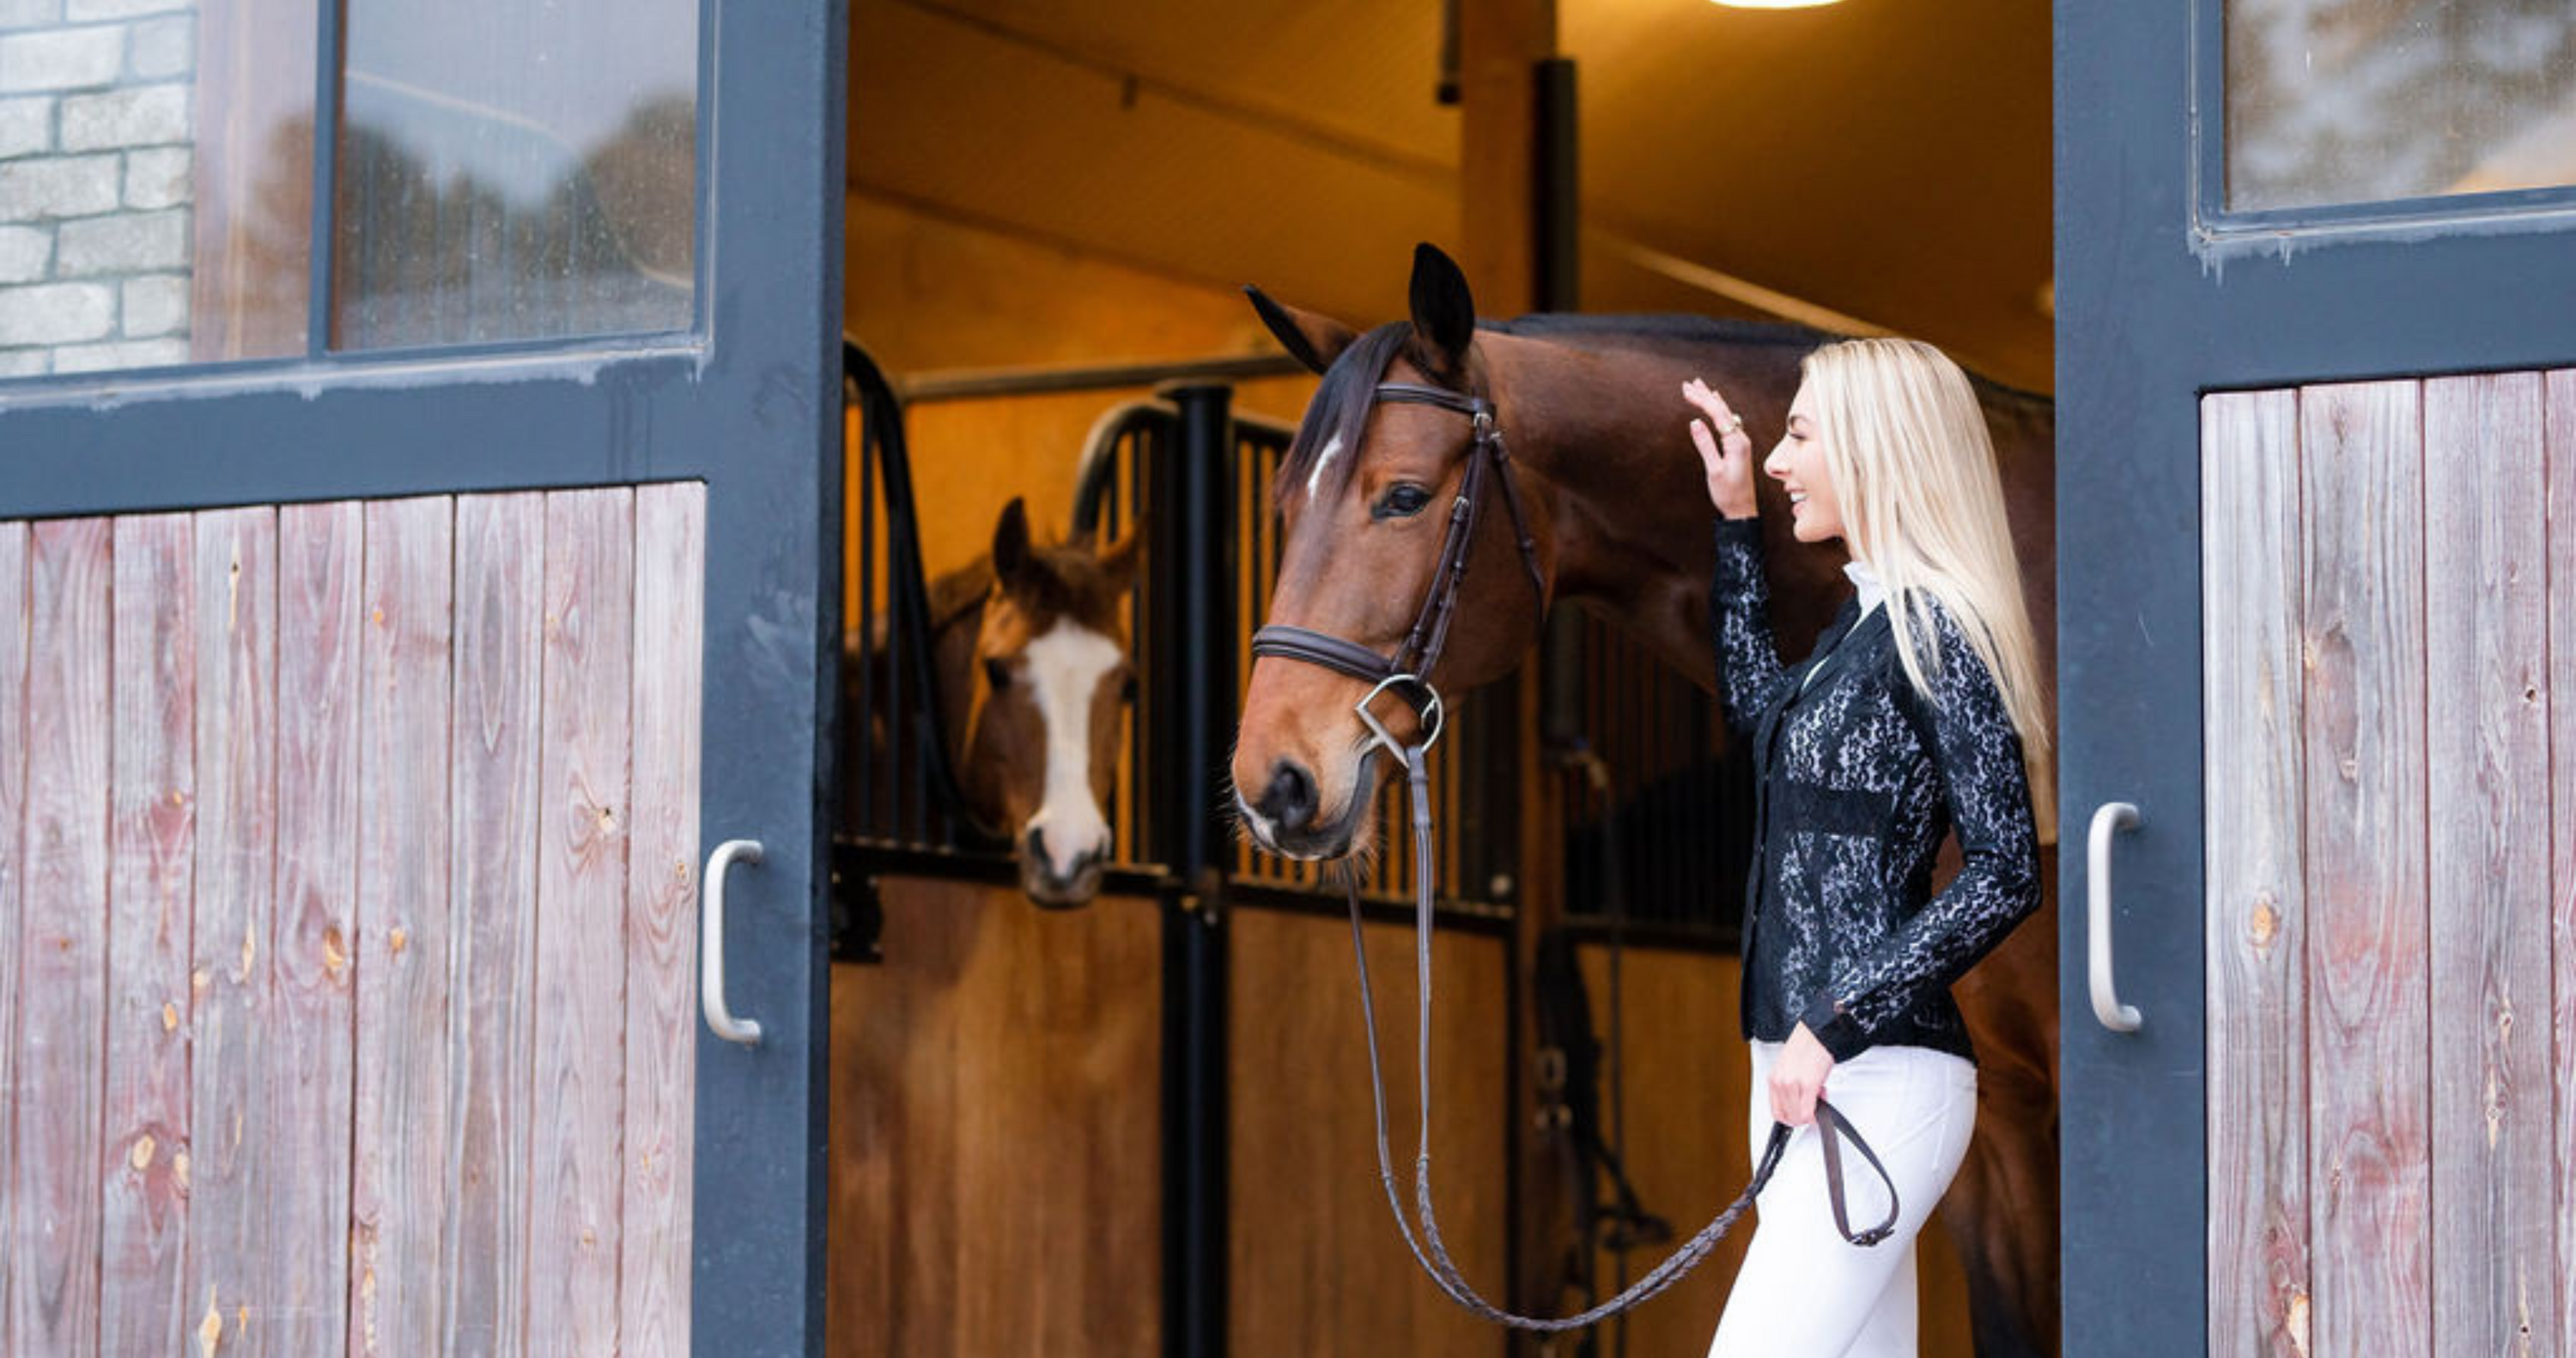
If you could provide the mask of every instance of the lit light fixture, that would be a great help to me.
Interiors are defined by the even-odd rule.
[[[1718,4],[1726,7],[1752,9],[1788,9],[1817,7],[1837,3],[1837,0],[1713,0]]]

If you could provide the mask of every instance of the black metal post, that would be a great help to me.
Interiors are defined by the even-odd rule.
[[[1156,759],[1171,776],[1157,791],[1155,837],[1176,885],[1165,898],[1163,942],[1164,1286],[1165,1352],[1175,1358],[1219,1358],[1226,1346],[1227,1218],[1226,957],[1220,896],[1231,831],[1222,804],[1237,707],[1234,522],[1230,511],[1236,476],[1227,386],[1191,384],[1163,392],[1179,408],[1178,439],[1155,456],[1146,515],[1156,619],[1146,675],[1167,700],[1152,705]]]

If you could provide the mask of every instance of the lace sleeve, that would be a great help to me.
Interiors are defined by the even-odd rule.
[[[1930,695],[1919,695],[1900,679],[1899,701],[1917,704],[1918,728],[1928,733],[1942,793],[1962,850],[1963,867],[1953,882],[1869,953],[1840,967],[1828,993],[1815,998],[1801,1018],[1839,1061],[1867,1046],[1870,1031],[1911,1007],[1930,987],[1947,986],[1994,947],[2041,903],[2038,844],[2022,744],[1993,677],[1955,621],[1937,606],[1930,610],[1939,657]]]
[[[1731,734],[1745,738],[1785,684],[1786,676],[1769,622],[1769,589],[1763,563],[1761,522],[1758,517],[1720,518],[1715,526],[1716,558],[1710,593],[1711,626],[1724,719]]]

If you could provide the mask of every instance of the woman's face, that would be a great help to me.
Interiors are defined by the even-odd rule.
[[[1794,537],[1801,542],[1816,543],[1841,538],[1845,532],[1834,483],[1826,463],[1823,440],[1827,432],[1819,428],[1811,385],[1802,382],[1791,407],[1785,435],[1764,462],[1766,472],[1781,483],[1791,499]]]

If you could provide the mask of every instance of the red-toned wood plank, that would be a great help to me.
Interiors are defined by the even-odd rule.
[[[2531,491],[2545,484],[2542,385],[2535,373],[2428,380],[2424,389],[2428,678],[2430,961],[2433,1312],[2439,1348],[2448,1353],[2527,1353],[2535,1314],[2554,1287],[2553,1203],[2539,1188],[2553,1181],[2551,1038],[2539,1018],[2550,1008],[2549,918],[2537,905],[2549,896],[2549,728],[2546,683],[2546,498]]]
[[[629,1358],[688,1353],[695,1031],[694,978],[700,756],[705,490],[699,483],[647,486],[636,490],[632,740],[633,788],[629,856],[620,1338]]]
[[[1154,1098],[1162,1005],[1158,986],[1134,983],[1157,970],[1162,924],[1152,900],[1104,896],[1079,915],[1035,911],[1009,886],[890,878],[884,884],[888,964],[834,967],[828,1352],[834,1358],[938,1354],[1151,1354],[1160,1352],[1157,1107]],[[1303,1180],[1303,1170],[1359,1143],[1313,1148],[1306,1068],[1359,1050],[1331,1046],[1348,1028],[1300,1029],[1295,1068],[1237,1064],[1238,1088],[1276,1138],[1257,1146],[1237,1141],[1237,1220],[1288,1224],[1287,1242],[1265,1237],[1256,1275],[1282,1311],[1332,1312],[1375,1327],[1376,1353],[1475,1351],[1404,1343],[1402,1318],[1308,1286],[1315,1259],[1297,1253],[1349,1185],[1376,1186],[1364,1173]],[[1494,1265],[1495,1223],[1463,1211],[1455,1232],[1493,1250],[1459,1246],[1469,1270]],[[1245,1354],[1329,1354],[1300,1331],[1234,1346]],[[1449,1068],[1454,1109],[1474,1109],[1482,1072],[1471,1058]],[[1374,1217],[1320,1246],[1392,1235],[1380,1201]],[[1304,952],[1281,960],[1267,932],[1236,954],[1294,968]],[[1472,1142],[1501,1142],[1499,1119],[1459,1115]],[[1493,996],[1471,985],[1450,995],[1458,1014]],[[1298,1152],[1286,1162],[1243,1158],[1282,1143]],[[1290,971],[1276,988],[1295,996],[1313,977]],[[1451,1307],[1453,1338],[1476,1323]],[[1348,1011],[1317,994],[1311,1002],[1336,1018]],[[1462,1176],[1489,1172],[1487,1158],[1466,1160]],[[1246,1178],[1272,1196],[1241,1197]],[[1289,918],[1247,910],[1231,920]],[[1351,1271],[1364,1272],[1382,1257],[1370,1252]],[[1442,972],[1444,988],[1471,967]]]
[[[2229,1168],[2209,1177],[2209,1351],[2214,1355],[2305,1355],[2310,1308],[2305,951],[2309,938],[2301,831],[2304,791],[2300,755],[2303,703],[2299,433],[2296,391],[2210,395],[2202,401],[2207,1021],[2209,1163]]]
[[[456,501],[451,891],[452,972],[446,1149],[450,1193],[444,1238],[449,1352],[514,1358],[527,1352],[528,1190],[537,882],[538,802],[543,619],[544,501],[543,495],[463,496]]]
[[[227,1355],[247,1341],[253,1308],[271,1304],[255,1292],[264,1278],[271,1188],[258,1166],[274,1127],[264,1070],[271,1064],[273,1001],[268,983],[276,864],[276,515],[270,508],[201,513],[194,522],[197,685],[195,769],[197,800],[192,965],[191,1145],[175,1171],[188,1194],[185,1317],[192,1353]]]
[[[2553,1016],[2555,1113],[2551,1144],[2555,1149],[2555,1337],[2561,1358],[2576,1358],[2576,796],[2565,771],[2576,770],[2576,369],[2551,372],[2545,377],[2546,491],[2549,519],[2547,628],[2549,650],[2551,783]]]
[[[24,701],[27,657],[27,524],[0,520],[0,1091],[16,1090],[23,857],[24,801],[27,749]],[[0,1186],[7,1185],[13,1163],[14,1114],[0,1109]],[[0,1278],[15,1277],[17,1257],[6,1211],[0,1208]],[[7,1285],[0,1282],[0,1353],[18,1352],[6,1299]]]
[[[537,1134],[531,1160],[529,1329],[547,1348],[579,1353],[610,1353],[617,1342],[620,1235],[626,874],[631,689],[634,527],[631,490],[558,492],[547,497],[543,740],[537,910],[536,1075],[530,1110]]]
[[[190,964],[192,920],[195,718],[195,554],[191,519],[176,515],[119,519],[114,526],[114,786],[102,1271],[102,1351],[111,1354],[180,1352],[185,1304],[181,1295],[186,1199],[177,1169],[188,1149]]]
[[[38,522],[30,529],[24,866],[16,1084],[9,1092],[17,1123],[7,1208],[11,1263],[6,1300],[16,1351],[50,1356],[98,1353],[102,1135],[110,776],[111,558],[108,520]]]
[[[319,1355],[338,1352],[348,1333],[349,1189],[353,1074],[357,776],[360,708],[359,658],[363,512],[358,502],[344,501],[279,509],[277,917],[274,921],[270,1058],[265,1085],[279,1117],[261,1162],[275,1213],[265,1264],[271,1277],[263,1298],[270,1308],[266,1339],[278,1352]]]
[[[2310,930],[2308,935],[2314,1353],[2321,1358],[2408,1358],[2431,1350],[2428,944],[2425,817],[2426,766],[2423,475],[2418,385],[2403,381],[2308,388],[2301,393],[2307,686],[2303,717]]]
[[[447,1282],[441,1239],[448,1212],[450,855],[450,648],[453,500],[442,497],[367,504],[360,656],[363,696],[357,820],[355,1108],[352,1148],[348,1351],[354,1355],[415,1355],[441,1352]]]

